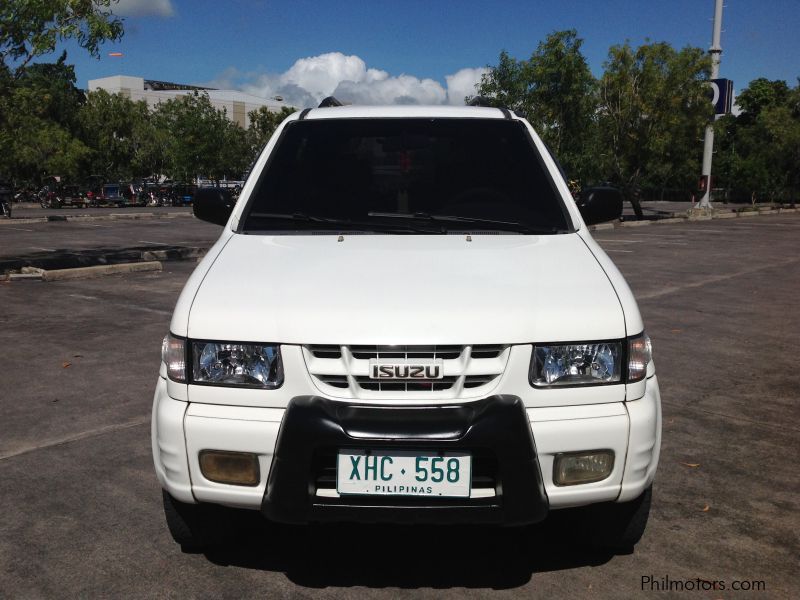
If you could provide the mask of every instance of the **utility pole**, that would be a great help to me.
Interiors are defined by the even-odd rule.
[[[711,170],[713,154],[714,136],[714,117],[711,122],[707,125],[705,130],[704,147],[702,167],[702,175],[705,181],[705,190],[703,195],[698,204],[698,208],[711,208]],[[709,50],[712,61],[711,80],[719,79],[719,67],[722,50],[721,45],[721,34],[722,22],[723,0],[715,0],[715,8],[713,21],[712,40],[712,44]]]

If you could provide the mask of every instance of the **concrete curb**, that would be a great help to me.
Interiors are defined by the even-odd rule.
[[[711,215],[701,215],[674,217],[652,220],[612,222],[596,224],[588,227],[590,231],[612,230],[619,227],[625,227],[625,228],[646,226],[651,225],[661,225],[707,221],[719,219],[731,219],[747,217],[754,217],[766,215],[774,215],[786,213],[797,213],[800,209],[796,208],[777,208],[761,207],[757,211],[727,212],[721,212]]]
[[[163,270],[161,262],[155,261],[148,262],[124,263],[74,268],[70,269],[46,270],[33,267],[24,267],[21,273],[11,273],[0,277],[0,281],[17,281],[22,280],[55,281],[92,278],[110,275],[137,272],[159,272]]]
[[[124,263],[109,265],[103,265],[70,269],[66,269],[43,271],[41,275],[42,280],[47,281],[55,281],[75,279],[89,278],[122,273],[163,271],[161,262],[155,261],[150,262],[128,263]]]
[[[0,219],[0,226],[6,225],[10,226],[15,225],[21,225],[47,222],[46,218],[25,218],[17,219],[11,218],[13,219]]]
[[[12,225],[16,224],[20,225],[53,222],[82,222],[124,220],[172,219],[177,218],[194,217],[193,213],[180,212],[182,213],[114,213],[103,215],[49,215],[42,217],[0,219],[0,226],[5,225]]]
[[[156,261],[179,260],[189,260],[204,257],[208,250],[207,248],[193,247],[188,247],[175,250],[155,250],[142,252],[141,257],[142,261]]]

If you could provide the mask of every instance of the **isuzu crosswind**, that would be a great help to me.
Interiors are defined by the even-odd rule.
[[[199,550],[219,540],[230,508],[259,511],[269,520],[282,523],[347,522],[527,524],[544,520],[551,511],[579,507],[585,539],[611,547],[630,547],[640,539],[647,521],[661,438],[660,396],[648,339],[635,299],[619,271],[590,235],[587,224],[620,217],[621,199],[617,190],[596,187],[574,201],[556,162],[528,122],[507,110],[487,107],[343,106],[300,111],[284,120],[259,157],[236,203],[220,189],[200,189],[194,199],[195,216],[222,225],[222,234],[185,284],[165,339],[153,406],[152,448],[169,530],[185,550]]]

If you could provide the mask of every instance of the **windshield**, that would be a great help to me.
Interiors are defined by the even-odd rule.
[[[368,119],[297,120],[287,125],[257,183],[246,208],[241,231],[250,232],[289,230],[361,231],[395,233],[445,233],[455,231],[484,231],[518,233],[559,233],[569,230],[565,208],[522,122],[494,119]]]

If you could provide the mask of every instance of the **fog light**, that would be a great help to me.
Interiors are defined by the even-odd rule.
[[[260,472],[258,458],[254,453],[248,453],[212,450],[202,450],[199,455],[200,468],[203,475],[208,480],[220,483],[247,486],[257,486],[260,480]]]
[[[613,469],[614,461],[614,452],[610,450],[589,451],[559,454],[555,457],[553,478],[556,486],[564,486],[590,483],[600,481],[608,477]]]

